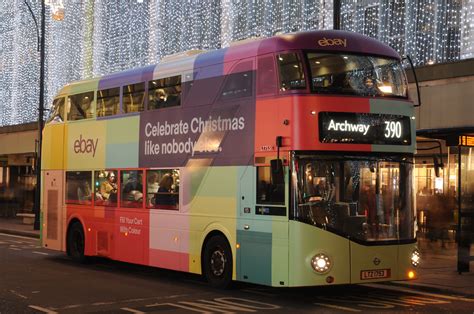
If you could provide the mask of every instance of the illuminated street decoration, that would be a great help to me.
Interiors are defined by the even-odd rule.
[[[155,63],[167,55],[192,49],[210,50],[228,46],[234,41],[254,37],[267,37],[281,33],[313,29],[332,29],[333,0],[160,0],[119,2],[111,0],[98,1],[94,0],[47,0],[46,63],[46,108],[51,103],[54,95],[61,87],[70,82]],[[416,65],[436,63],[474,57],[474,0],[342,0],[341,15],[341,28],[362,33],[386,42],[403,55],[410,54]],[[39,65],[34,24],[23,0],[0,0],[0,98],[0,126],[30,122],[37,119],[38,78]],[[29,0],[34,12],[39,17],[40,1]]]

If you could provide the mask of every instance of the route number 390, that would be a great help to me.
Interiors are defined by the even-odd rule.
[[[402,132],[402,125],[400,121],[397,122],[393,121],[385,121],[385,130],[384,134],[385,138],[401,138]]]

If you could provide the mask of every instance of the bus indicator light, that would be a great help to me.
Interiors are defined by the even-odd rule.
[[[334,282],[334,277],[330,276],[326,277],[326,281],[329,285],[330,284]]]
[[[240,248],[240,244],[238,242],[236,245],[237,250],[238,249]]]
[[[409,271],[408,274],[408,278],[410,279],[414,279],[415,277],[415,273],[413,271]]]

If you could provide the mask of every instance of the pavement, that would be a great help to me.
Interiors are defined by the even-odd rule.
[[[421,235],[418,239],[418,247],[421,253],[422,259],[418,269],[418,279],[411,281],[394,281],[387,284],[398,286],[434,293],[440,292],[454,294],[459,294],[470,297],[474,297],[474,263],[471,261],[471,271],[467,273],[458,274],[457,269],[457,244],[451,239],[442,244],[439,239],[437,242],[432,242]],[[29,225],[23,224],[22,219],[14,218],[0,218],[0,233],[36,238],[40,238],[40,232],[33,229],[33,225]],[[471,255],[474,255],[474,244],[471,249]]]

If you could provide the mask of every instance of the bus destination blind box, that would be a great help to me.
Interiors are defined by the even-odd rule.
[[[393,145],[411,145],[410,122],[410,117],[407,116],[388,114],[356,113],[340,112],[319,112],[319,138],[321,143],[337,143],[360,144]]]

